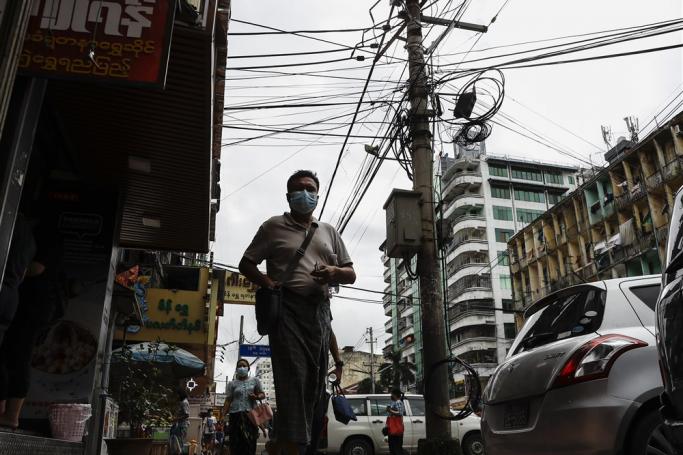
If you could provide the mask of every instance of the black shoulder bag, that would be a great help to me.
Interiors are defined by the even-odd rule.
[[[279,320],[282,304],[282,288],[291,275],[301,259],[304,255],[318,227],[316,223],[312,223],[304,240],[300,247],[295,252],[280,280],[280,287],[276,289],[264,288],[260,288],[256,291],[255,300],[255,312],[257,324],[257,330],[260,335],[269,335],[275,328]]]

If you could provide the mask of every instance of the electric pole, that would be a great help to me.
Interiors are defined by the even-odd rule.
[[[375,376],[374,372],[375,368],[374,369],[375,364],[374,353],[374,345],[373,328],[371,327],[366,330],[369,335],[369,340],[371,357],[370,360],[370,370],[371,388],[372,394],[376,394]]]
[[[439,270],[434,219],[433,159],[428,104],[428,88],[423,43],[420,0],[406,0],[406,11],[407,47],[409,59],[409,68],[410,132],[412,140],[411,152],[413,165],[414,184],[413,189],[421,194],[422,241],[417,261],[418,265],[422,319],[423,350],[425,378],[429,380],[429,387],[424,388],[424,396],[427,409],[426,416],[426,439],[418,448],[418,453],[433,454],[450,453],[450,422],[437,417],[434,412],[444,415],[449,415],[448,375],[446,366],[435,371],[431,371],[434,364],[448,357],[446,346],[446,336],[443,317],[444,309],[439,283]]]
[[[240,318],[239,340],[238,344],[241,346],[243,343],[244,345],[244,336],[243,332],[244,322],[244,317],[243,314]]]

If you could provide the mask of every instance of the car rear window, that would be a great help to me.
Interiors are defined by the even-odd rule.
[[[606,292],[599,289],[585,289],[581,291],[566,295],[562,295],[548,305],[543,308],[527,322],[532,325],[522,330],[523,337],[518,344],[515,353],[529,350],[559,340],[578,336],[597,331],[603,320]]]
[[[367,406],[365,398],[350,398],[347,400],[354,412],[355,416],[367,416]]]
[[[655,310],[656,303],[661,289],[661,284],[655,284],[657,285],[652,285],[635,287],[631,287],[630,290],[637,298],[647,305],[650,309]]]

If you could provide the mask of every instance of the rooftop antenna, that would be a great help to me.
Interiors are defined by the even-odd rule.
[[[628,116],[623,119],[626,122],[627,128],[631,135],[631,142],[638,142],[639,125],[638,118],[634,116]]]
[[[612,148],[612,144],[611,143],[613,139],[613,137],[612,130],[610,126],[602,126],[601,124],[601,128],[603,139],[606,145],[608,150]]]

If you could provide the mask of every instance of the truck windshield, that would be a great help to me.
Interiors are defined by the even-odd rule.
[[[578,336],[597,331],[602,322],[604,310],[606,291],[598,289],[590,289],[559,297],[541,310],[529,320],[521,332],[522,338],[517,345],[515,353],[531,350],[537,347],[559,340]]]

